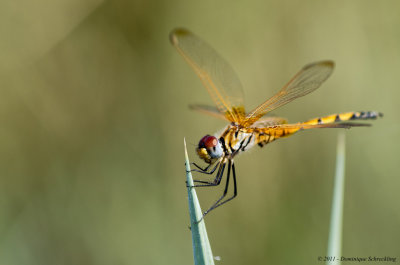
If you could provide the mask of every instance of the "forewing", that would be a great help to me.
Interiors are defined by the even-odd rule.
[[[243,97],[242,86],[236,74],[229,64],[210,46],[195,35],[186,29],[179,28],[174,30],[170,34],[170,40],[172,44],[178,51],[199,77],[206,88],[219,111],[230,121],[239,123],[243,120],[244,116]]]
[[[300,70],[280,91],[249,113],[241,124],[246,127],[252,124],[267,113],[277,108],[290,102],[295,99],[306,95],[317,89],[331,74],[335,64],[331,61],[322,61],[307,65]]]

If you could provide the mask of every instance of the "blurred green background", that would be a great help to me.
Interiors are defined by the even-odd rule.
[[[355,110],[378,110],[386,115],[369,128],[356,128],[346,131],[347,149],[343,249],[343,256],[390,256],[400,258],[400,182],[399,178],[400,94],[400,1],[183,1],[63,0],[55,1],[1,0],[0,5],[0,189],[0,264],[193,264],[185,181],[183,138],[187,139],[191,160],[199,162],[194,150],[199,138],[222,128],[226,123],[188,110],[188,103],[212,103],[197,77],[169,43],[168,34],[174,27],[185,26],[208,42],[229,61],[243,82],[248,110],[271,96],[305,64],[322,59],[333,59],[336,63],[335,73],[319,90],[274,112],[295,122],[331,113]],[[239,189],[238,198],[207,216],[206,221],[214,255],[222,257],[218,264],[321,264],[316,258],[326,254],[335,159],[337,130],[306,131],[236,158]],[[216,189],[197,190],[203,207],[207,208],[223,191]]]

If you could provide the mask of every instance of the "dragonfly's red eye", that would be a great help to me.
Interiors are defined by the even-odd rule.
[[[200,140],[199,144],[199,148],[206,148],[208,149],[217,146],[218,142],[218,139],[216,137],[208,135],[206,135]]]

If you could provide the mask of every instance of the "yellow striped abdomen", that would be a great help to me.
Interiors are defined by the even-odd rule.
[[[266,144],[283,137],[288,137],[300,130],[306,129],[317,128],[348,128],[357,124],[352,125],[346,124],[346,126],[340,126],[340,122],[357,120],[361,120],[376,119],[377,117],[381,117],[384,115],[382,113],[371,111],[361,111],[359,112],[349,112],[325,116],[309,120],[305,122],[296,124],[285,124],[273,126],[262,128],[254,128],[255,143],[262,147]],[[339,124],[336,126],[324,126],[324,124]]]
[[[301,130],[316,128],[349,128],[355,126],[368,126],[368,124],[352,123],[344,123],[347,121],[362,120],[375,119],[383,116],[380,112],[369,111],[365,112],[361,111],[359,112],[349,112],[325,116],[294,124],[280,124],[262,127],[258,127],[240,128],[234,125],[230,125],[221,136],[224,140],[225,146],[228,153],[235,155],[243,151],[247,150],[256,145],[263,146],[271,142],[280,138],[288,137]]]
[[[282,127],[278,125],[279,126],[275,126],[263,128],[259,128],[254,131],[255,138],[256,143],[261,147],[265,146],[264,145],[269,143],[280,138],[288,137],[290,136],[301,129],[301,127],[293,128],[282,128]]]
[[[371,111],[362,111],[358,112],[349,112],[337,114],[334,114],[309,120],[303,123],[304,124],[314,125],[315,124],[327,124],[353,120],[360,120],[375,119],[378,117],[382,117],[383,115],[382,113]]]

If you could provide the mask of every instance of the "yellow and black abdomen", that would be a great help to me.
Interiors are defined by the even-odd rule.
[[[342,122],[358,120],[367,120],[376,119],[377,117],[381,117],[384,115],[382,113],[371,111],[361,111],[357,112],[349,112],[329,115],[309,120],[305,122],[294,124],[285,124],[254,129],[255,138],[255,142],[261,147],[271,142],[280,138],[288,137],[299,131],[304,129],[321,128],[349,128],[353,126],[366,126],[369,124],[345,123],[340,124]]]
[[[362,120],[376,119],[378,117],[382,117],[383,115],[384,114],[378,112],[372,111],[361,111],[357,112],[349,112],[337,114],[334,114],[309,120],[303,123],[304,124],[314,125],[317,124],[326,124],[337,123],[345,121]]]
[[[282,126],[276,125],[278,126],[274,126],[263,128],[261,128],[255,129],[254,135],[255,134],[256,143],[261,147],[265,146],[264,145],[281,138],[289,137],[298,131],[302,129],[301,126],[294,126],[290,128],[280,127]]]
[[[375,119],[384,115],[382,113],[371,111],[364,112],[363,110],[358,112],[349,112],[329,115],[309,120],[308,121],[294,124],[279,124],[271,126],[261,127],[242,128],[234,133],[229,133],[225,135],[225,142],[228,143],[227,148],[232,150],[232,153],[246,150],[256,145],[262,147],[267,144],[281,138],[285,138],[290,136],[301,130],[317,128],[349,128],[355,126],[367,126],[370,124],[358,123],[346,123],[346,121],[367,120]]]

